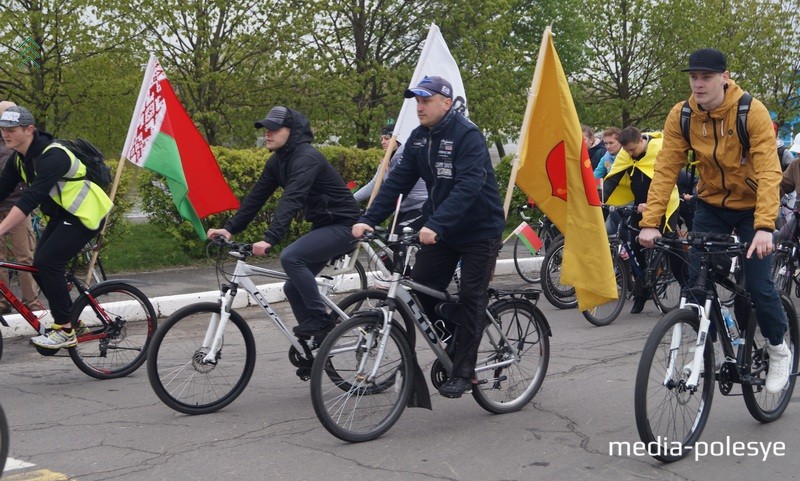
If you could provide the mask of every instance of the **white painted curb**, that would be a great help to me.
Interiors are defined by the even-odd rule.
[[[150,299],[158,317],[162,319],[167,317],[179,309],[190,304],[202,302],[214,302],[218,299],[219,290],[195,293],[156,297]],[[5,337],[34,335],[35,331],[30,326],[18,313],[4,316],[10,327],[0,327],[0,333]],[[283,292],[283,282],[258,285],[268,302],[273,303],[287,300]],[[499,259],[496,264],[495,275],[517,275],[513,259]],[[243,289],[237,294],[232,307],[237,308],[245,307],[256,304],[249,297]],[[344,291],[357,289],[356,274],[347,274],[340,288]],[[527,263],[534,263],[540,265],[543,257],[533,257],[523,261]],[[46,325],[50,325],[53,321],[49,313],[39,319]]]

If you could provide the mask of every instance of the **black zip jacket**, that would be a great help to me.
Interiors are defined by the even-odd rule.
[[[313,134],[308,120],[299,112],[290,109],[293,119],[290,135],[285,145],[273,153],[267,161],[260,177],[253,188],[243,200],[237,213],[224,224],[224,228],[233,234],[244,230],[257,213],[278,187],[282,187],[284,192],[279,202],[274,216],[263,239],[271,245],[278,243],[286,234],[296,213],[305,207],[305,219],[313,224],[312,229],[333,224],[353,225],[358,217],[359,209],[355,200],[340,174],[334,169],[323,155],[312,146]]]
[[[62,149],[52,149],[43,154],[44,149],[53,142],[54,138],[49,132],[36,130],[27,152],[22,158],[27,180],[27,185],[16,204],[19,209],[28,216],[36,207],[40,207],[41,212],[50,218],[68,220],[75,222],[81,222],[78,218],[68,212],[57,204],[50,196],[50,192],[67,173],[70,169],[71,163],[69,156]],[[21,155],[15,151],[7,161],[0,176],[0,200],[4,200],[17,189],[17,184],[24,181],[18,167],[17,158]]]
[[[500,237],[505,224],[502,202],[484,136],[477,127],[461,114],[451,109],[438,125],[431,128],[420,126],[412,131],[406,144],[404,155],[381,188],[372,205],[360,221],[372,226],[380,223],[393,212],[398,195],[408,193],[420,177],[425,180],[429,196],[422,209],[426,220],[424,226],[436,232],[441,240],[451,245],[458,245]]]

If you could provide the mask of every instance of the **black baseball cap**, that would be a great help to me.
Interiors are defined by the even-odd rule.
[[[29,110],[23,107],[15,105],[7,108],[0,116],[0,127],[10,127],[34,125],[35,124],[33,116]]]
[[[277,106],[272,108],[264,119],[255,122],[255,128],[265,128],[271,131],[277,130],[283,127],[291,127],[293,118],[289,109],[282,106]]]
[[[705,48],[692,52],[689,57],[689,64],[688,68],[683,69],[684,72],[697,71],[707,71],[721,73],[727,71],[727,64],[725,55],[721,52],[715,49]]]
[[[425,76],[416,87],[408,89],[404,92],[404,98],[412,98],[416,96],[429,97],[435,94],[440,94],[451,99],[453,98],[453,90],[450,82],[443,78],[438,76]]]

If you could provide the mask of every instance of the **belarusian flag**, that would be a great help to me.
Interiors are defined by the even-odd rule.
[[[528,223],[523,221],[514,231],[514,234],[518,236],[520,240],[524,243],[531,253],[535,253],[541,249],[543,245],[543,243],[534,230]]]
[[[347,184],[347,188],[352,192],[350,193],[355,193],[358,189],[358,183],[355,181],[349,181]]]
[[[239,202],[225,181],[211,150],[176,96],[162,68],[155,58],[151,55],[129,129],[122,156],[138,166],[147,168],[164,176],[175,204],[181,216],[191,222],[201,239],[207,238],[200,219],[210,215],[239,207]]]

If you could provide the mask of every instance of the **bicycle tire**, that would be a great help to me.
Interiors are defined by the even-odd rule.
[[[616,253],[612,255],[612,260],[617,287],[618,298],[590,309],[582,311],[582,315],[592,324],[596,326],[605,326],[611,324],[619,315],[622,311],[627,297],[628,288],[628,282],[630,278],[629,268],[627,264],[622,261]]]
[[[472,394],[477,403],[484,409],[492,413],[501,414],[515,412],[526,406],[538,392],[545,378],[549,362],[549,329],[545,316],[535,305],[520,299],[505,299],[492,304],[488,310],[498,323],[486,322],[478,350],[476,369],[477,384],[473,385]],[[516,362],[507,366],[488,370],[479,370],[484,366],[508,359],[512,356],[516,358]],[[510,344],[503,344],[503,338],[498,331],[499,325]]]
[[[96,285],[90,288],[87,295],[82,295],[75,301],[71,313],[71,319],[74,327],[80,320],[84,322],[88,332],[78,332],[76,346],[68,349],[71,358],[79,369],[90,376],[100,379],[110,379],[123,377],[137,370],[146,360],[148,346],[156,330],[157,324],[155,310],[147,297],[138,289],[126,283],[113,281]],[[102,313],[93,306],[93,302],[100,306]]]
[[[3,337],[1,332],[0,334],[0,360],[2,360],[3,350]]]
[[[654,454],[648,447],[648,454],[663,462],[674,462],[689,454],[702,433],[708,419],[714,391],[713,347],[708,337],[705,345],[703,369],[696,391],[687,390],[685,382],[691,373],[685,367],[693,360],[699,322],[697,313],[689,309],[678,309],[665,314],[654,327],[646,342],[638,367],[635,385],[634,407],[637,428],[640,438],[649,447],[651,442],[660,447]],[[681,327],[680,345],[674,350],[669,349],[674,328]],[[674,371],[667,382],[665,382],[671,354],[675,356],[672,362]],[[670,409],[674,412],[664,412]]]
[[[541,285],[543,294],[552,305],[560,309],[569,309],[577,306],[577,299],[574,287],[564,285],[560,283],[561,273],[561,266],[563,257],[564,245],[564,237],[560,236],[554,240],[544,257],[542,267]]]
[[[776,291],[785,293],[787,295],[791,295],[792,279],[791,265],[788,252],[778,251],[773,254],[772,269],[772,278]]]
[[[754,316],[750,321],[747,329],[744,346],[745,352],[745,365],[750,375],[755,374],[758,380],[758,384],[742,383],[743,398],[746,406],[753,418],[763,423],[767,423],[777,420],[784,412],[791,400],[797,377],[790,376],[788,385],[779,393],[768,393],[764,385],[769,364],[768,356],[765,356],[766,346],[769,341],[763,336]],[[791,373],[797,372],[800,355],[800,340],[798,330],[798,322],[796,309],[787,294],[780,295],[782,305],[787,317],[788,327],[784,339],[792,352]]]
[[[541,261],[536,258],[544,255],[544,246],[535,252],[531,252],[525,244],[517,237],[515,240],[513,250],[513,259],[515,268],[519,276],[527,283],[535,284],[541,282]]]
[[[154,336],[150,350],[147,371],[151,387],[162,402],[176,411],[192,415],[212,413],[230,404],[241,394],[249,382],[255,367],[256,348],[252,331],[240,314],[232,309],[223,338],[223,345],[219,352],[215,363],[203,363],[202,359],[208,351],[201,345],[213,315],[220,312],[220,304],[212,302],[202,302],[183,307],[171,315],[162,325]]]
[[[663,251],[658,251],[653,258],[655,276],[653,280],[653,284],[650,288],[652,295],[652,299],[662,314],[669,312],[679,307],[681,300],[681,287],[674,275],[667,254]]]
[[[9,452],[10,436],[10,432],[9,427],[5,413],[0,405],[0,476],[1,478]]]
[[[394,425],[403,412],[410,397],[414,380],[413,353],[400,326],[393,324],[377,374],[373,381],[369,381],[362,372],[372,372],[377,347],[383,342],[381,330],[384,323],[377,312],[362,312],[341,323],[328,334],[316,354],[311,373],[311,394],[313,407],[319,420],[328,431],[339,439],[349,442],[363,442],[378,438]],[[348,386],[345,391],[327,372],[331,361],[335,363],[337,372]],[[362,371],[359,367],[362,361],[366,362]],[[388,384],[393,389],[385,389]]]

